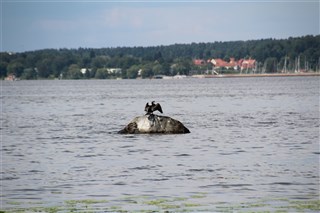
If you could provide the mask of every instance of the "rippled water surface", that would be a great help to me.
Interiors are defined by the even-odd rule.
[[[126,210],[130,211],[157,210],[217,211],[224,208],[235,209],[241,205],[253,203],[251,209],[259,208],[264,210],[285,208],[290,209],[294,202],[319,201],[319,77],[279,77],[277,78],[237,78],[158,80],[127,80],[31,81],[1,82],[1,186],[2,190],[1,207],[8,210],[36,207],[55,207],[59,210],[63,206],[75,208],[92,208],[99,211],[111,211]],[[153,100],[161,103],[165,115],[170,116],[182,122],[190,129],[191,133],[182,135],[120,135],[115,133],[135,117],[144,114],[144,104]],[[317,211],[313,204],[313,208],[305,208],[306,211]]]

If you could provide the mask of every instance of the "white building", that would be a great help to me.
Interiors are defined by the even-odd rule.
[[[122,70],[121,68],[107,68],[107,72],[110,74],[121,74]]]

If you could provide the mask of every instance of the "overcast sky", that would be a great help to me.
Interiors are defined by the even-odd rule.
[[[143,0],[109,1],[105,0],[91,1],[66,1],[58,0],[54,1],[34,0],[1,0],[1,51],[11,51],[18,52],[48,48],[94,48],[128,46],[144,46],[167,45],[177,43],[205,42],[247,40],[267,38],[284,38],[308,35],[319,35],[319,0],[290,0],[242,1],[238,0],[228,1],[197,1]]]

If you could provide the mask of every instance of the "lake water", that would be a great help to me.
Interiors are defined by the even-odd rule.
[[[265,78],[237,78],[154,80],[107,80],[17,81],[13,82],[1,81],[1,209],[12,211],[36,211],[67,212],[71,210],[104,212],[109,211],[206,211],[211,212],[228,211],[281,210],[315,212],[319,211],[319,89],[320,77],[267,77]],[[143,115],[145,103],[154,100],[161,103],[164,114],[180,121],[190,130],[191,134],[173,135],[120,135],[116,133],[136,116]]]

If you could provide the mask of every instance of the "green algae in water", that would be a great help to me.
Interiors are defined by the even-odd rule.
[[[18,213],[22,212],[20,213],[29,212],[38,212],[53,213],[57,213],[61,211],[64,211],[65,209],[66,208],[55,206],[51,206],[53,207],[36,207],[24,208],[12,209],[3,211],[3,212],[10,213]]]
[[[148,205],[156,205],[157,206],[164,203],[169,202],[169,200],[165,199],[156,199],[158,200],[145,201],[144,203]]]
[[[95,204],[102,203],[106,203],[109,201],[105,200],[96,200],[87,199],[83,200],[68,200],[64,202],[68,205],[84,204],[86,205]]]
[[[264,199],[262,202],[259,202],[241,203],[237,205],[232,204],[228,205],[217,205],[216,208],[219,212],[231,212],[235,211],[240,212],[244,212],[248,213],[249,212],[262,213],[275,212],[279,213],[296,212],[306,212],[304,211],[319,212],[320,210],[320,200],[297,201],[291,201],[287,199],[276,199],[268,200]],[[281,206],[275,206],[274,204],[270,204],[269,201],[274,201],[283,202]]]
[[[189,199],[185,197],[177,197],[172,199],[174,200],[172,201],[185,201]]]
[[[43,208],[44,213],[45,212],[52,213],[57,213],[57,212],[62,210],[61,207],[47,207]]]
[[[205,198],[207,195],[208,194],[204,192],[200,192],[196,194],[191,196],[191,198],[196,198],[200,199],[201,198]]]
[[[165,212],[204,212],[202,211],[211,212],[260,212],[258,213],[267,212],[275,212],[279,213],[296,212],[320,212],[320,200],[290,200],[285,198],[283,199],[263,199],[250,202],[237,203],[223,202],[209,203],[201,201],[201,198],[207,198],[206,194],[200,193],[187,197],[158,197],[158,200],[156,197],[138,196],[124,196],[125,199],[109,200],[96,200],[92,199],[72,200],[64,201],[61,206],[43,207],[37,207],[36,202],[34,207],[20,208],[26,203],[14,202],[11,203],[11,209],[2,209],[1,211],[6,213],[39,212],[55,213],[86,212]],[[43,202],[42,205],[46,205]]]
[[[180,207],[180,205],[173,204],[169,204],[163,203],[165,204],[160,204],[159,207],[161,207],[163,209],[179,209]]]
[[[21,205],[22,203],[23,202],[12,201],[8,201],[7,204],[12,205]]]
[[[197,207],[202,206],[200,204],[192,203],[185,203],[184,206],[187,207]]]
[[[294,208],[298,210],[309,210],[320,211],[320,200],[308,200],[306,201],[290,201],[288,202],[292,205],[289,206],[292,208]]]

